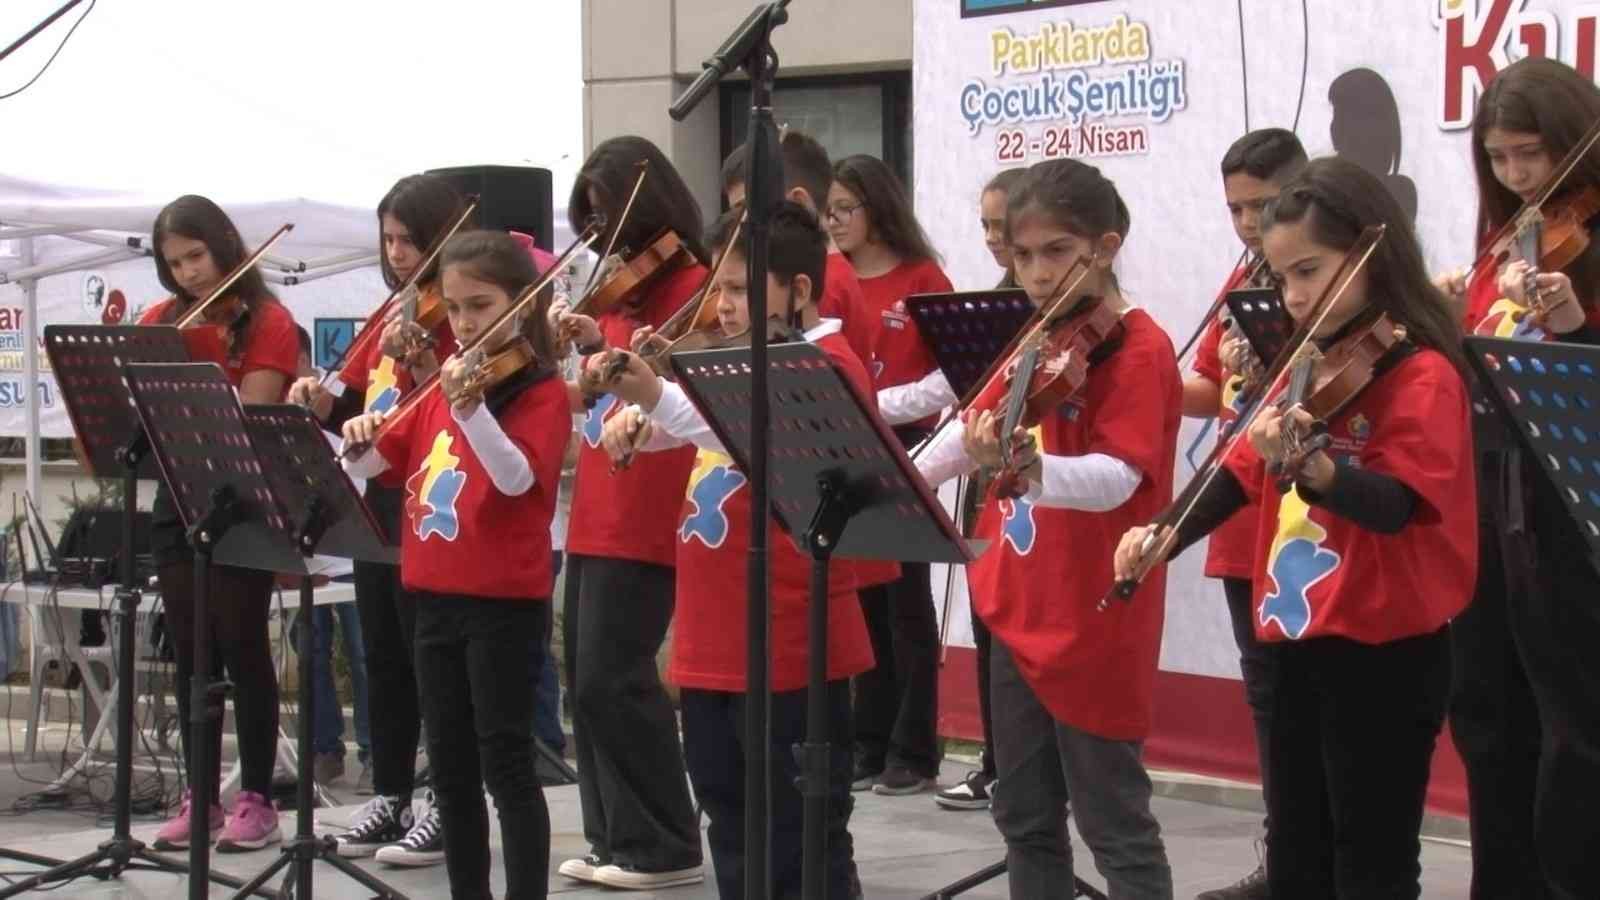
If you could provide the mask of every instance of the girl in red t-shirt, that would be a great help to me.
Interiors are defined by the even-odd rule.
[[[215,612],[210,616],[214,648],[233,683],[242,780],[235,806],[225,825],[218,800],[222,720],[216,717],[210,729],[208,840],[219,837],[219,853],[256,849],[280,840],[277,816],[269,801],[278,729],[278,689],[268,640],[267,615],[274,578],[270,572],[217,565],[210,567],[208,590]],[[293,317],[269,291],[258,270],[251,268],[207,312],[231,301],[237,304],[237,314],[228,322],[205,322],[185,329],[193,361],[220,364],[237,389],[242,403],[280,403],[288,383],[298,371],[298,337]],[[156,218],[151,239],[158,279],[173,296],[145,310],[139,324],[170,324],[211,291],[248,256],[248,249],[228,216],[209,199],[188,194],[167,205]],[[189,681],[194,672],[193,641],[194,590],[192,556],[176,506],[164,483],[158,487],[152,514],[152,549],[158,568],[169,633],[176,647],[179,719],[189,723]],[[190,846],[192,798],[186,793],[179,813],[162,826],[156,836],[155,848],[167,850]],[[186,760],[192,753],[187,726],[183,732]]]
[[[345,464],[354,476],[372,478],[391,468],[405,479],[401,580],[416,602],[415,663],[452,896],[490,897],[487,811],[482,792],[486,784],[500,817],[508,896],[543,896],[547,882],[550,836],[548,809],[533,766],[533,689],[528,674],[549,645],[553,581],[551,532],[562,459],[571,425],[566,386],[556,374],[545,292],[519,323],[502,326],[513,338],[485,337],[485,350],[525,341],[534,361],[484,392],[468,389],[472,370],[459,353],[443,363],[437,387],[381,433],[384,412],[365,413],[344,424],[345,445],[372,444],[372,448]],[[480,231],[457,234],[440,255],[440,289],[453,332],[464,342],[478,337],[538,275],[529,254],[508,234]]]
[[[415,750],[420,736],[421,718],[412,649],[416,612],[414,599],[403,589],[398,565],[357,560],[354,564],[356,597],[369,673],[373,800],[353,818],[351,828],[337,836],[340,854],[349,858],[379,854],[379,860],[414,866],[443,861],[443,837],[432,802],[413,821],[411,799],[415,784]],[[429,347],[418,341],[420,326],[395,319],[380,325],[382,338],[368,343],[355,358],[346,359],[337,379],[343,390],[336,399],[315,377],[298,380],[291,388],[290,400],[310,406],[327,428],[338,433],[348,419],[364,413],[389,411],[419,382],[429,377],[457,346],[447,317],[437,313]],[[399,288],[416,270],[428,250],[458,216],[464,200],[447,180],[423,173],[400,178],[378,204],[381,272],[389,289]],[[401,533],[402,497],[400,476],[393,471],[366,482],[365,497],[381,526],[396,543]],[[442,302],[436,273],[424,273],[417,283],[419,319]]]
[[[990,546],[967,570],[976,611],[993,634],[990,686],[998,780],[991,805],[1006,843],[1012,897],[1060,896],[1074,881],[1065,820],[1067,801],[1115,896],[1172,897],[1171,873],[1150,803],[1152,787],[1141,761],[1142,742],[1148,732],[1164,610],[1162,577],[1149,580],[1137,602],[1102,614],[1094,608],[1108,581],[1104,572],[1121,531],[1154,515],[1170,498],[1179,419],[1179,388],[1172,343],[1152,318],[1127,303],[1111,268],[1130,226],[1130,216],[1114,185],[1096,169],[1071,159],[1039,163],[1014,187],[1008,200],[1006,232],[1019,282],[1035,305],[1053,301],[1074,262],[1090,256],[1094,261],[1063,319],[1065,328],[1095,299],[1120,315],[1114,335],[1090,357],[1087,380],[1074,396],[1016,437],[1026,492],[1015,499],[986,498],[977,532]],[[970,410],[935,436],[916,464],[933,485],[980,467],[995,469],[1000,463],[995,410],[1004,407],[1003,384],[996,380]]]
[[[1274,897],[1417,896],[1419,833],[1431,759],[1444,715],[1451,675],[1447,623],[1467,605],[1476,568],[1475,498],[1469,413],[1459,332],[1439,291],[1430,283],[1408,217],[1378,179],[1347,160],[1315,160],[1285,186],[1264,220],[1263,247],[1291,315],[1303,323],[1330,284],[1365,227],[1384,225],[1388,231],[1313,335],[1326,357],[1316,366],[1314,390],[1326,384],[1350,358],[1351,337],[1373,328],[1404,329],[1392,350],[1381,355],[1370,382],[1323,425],[1327,444],[1286,477],[1270,473],[1267,463],[1283,461],[1285,420],[1307,430],[1312,418],[1298,405],[1287,411],[1271,397],[1174,538],[1177,548],[1196,540],[1252,500],[1261,504],[1254,559],[1254,621],[1258,639],[1277,645],[1274,700],[1268,740],[1268,881]],[[1149,526],[1130,528],[1116,552],[1115,570],[1119,579],[1135,569]]]
[[[599,441],[604,424],[625,405],[615,395],[601,393],[575,405],[574,412],[584,413],[567,538],[563,638],[585,833],[592,852],[563,862],[559,871],[567,877],[623,888],[659,888],[703,879],[700,835],[689,795],[672,703],[660,681],[656,660],[673,614],[677,513],[694,459],[693,447],[647,456],[616,472]],[[627,349],[638,327],[658,327],[697,293],[706,278],[700,209],[676,169],[657,147],[640,136],[610,138],[596,147],[578,174],[568,205],[574,229],[581,229],[593,213],[603,213],[608,230],[596,244],[629,255],[645,249],[664,228],[673,230],[689,251],[636,297],[595,319],[567,312],[559,302],[555,314],[563,333],[573,333],[579,352],[590,354],[612,347]],[[622,217],[642,164],[647,163],[645,179],[625,222]]]
[[[933,786],[942,757],[937,734],[938,630],[927,564],[906,562],[895,572],[894,564],[859,565],[862,601],[878,665],[855,682],[855,728],[857,747],[855,789],[893,795],[918,793]],[[873,386],[878,390],[919,381],[936,368],[933,357],[906,311],[905,298],[912,294],[950,292],[953,288],[912,209],[906,189],[890,168],[875,157],[855,155],[836,163],[824,220],[836,246],[848,258],[859,279],[867,311],[880,316],[872,350]],[[905,446],[916,444],[933,423],[932,417],[895,429]]]
[[[1525,454],[1493,413],[1474,417],[1480,497],[1480,574],[1473,602],[1452,626],[1456,677],[1450,731],[1467,770],[1473,842],[1473,897],[1588,896],[1600,882],[1600,830],[1589,801],[1600,778],[1600,667],[1571,648],[1600,646],[1600,580],[1571,518],[1538,462]],[[1472,153],[1478,189],[1480,248],[1536,194],[1600,113],[1600,90],[1586,77],[1556,60],[1529,57],[1500,72],[1481,97],[1473,124]],[[1564,269],[1539,275],[1539,288],[1554,308],[1545,318],[1523,314],[1528,304],[1523,281],[1529,265],[1514,251],[1505,265],[1481,264],[1469,285],[1458,272],[1442,280],[1465,304],[1465,329],[1476,335],[1582,344],[1600,344],[1600,243],[1592,240],[1588,250]],[[1554,202],[1600,187],[1599,149],[1590,151],[1555,193]]]

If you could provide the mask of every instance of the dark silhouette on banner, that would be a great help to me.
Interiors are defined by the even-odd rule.
[[[1336,155],[1355,163],[1382,180],[1411,221],[1415,222],[1418,200],[1415,182],[1400,173],[1402,138],[1400,115],[1393,91],[1382,76],[1372,69],[1358,68],[1341,73],[1330,85],[1328,97],[1332,108],[1330,136]]]

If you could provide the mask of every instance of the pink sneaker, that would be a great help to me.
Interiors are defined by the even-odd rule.
[[[191,828],[190,818],[191,810],[191,794],[186,790],[178,814],[167,820],[157,833],[153,846],[155,850],[162,851],[182,850],[189,847]],[[215,841],[219,833],[223,830],[224,812],[219,804],[213,803],[210,808],[208,823],[209,841]]]
[[[215,849],[220,853],[255,850],[280,841],[281,837],[277,812],[262,795],[249,791],[241,791],[237,797],[233,814],[228,820]]]

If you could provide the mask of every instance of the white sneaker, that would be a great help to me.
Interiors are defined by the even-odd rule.
[[[644,890],[673,887],[700,883],[704,880],[703,866],[696,866],[673,870],[647,871],[628,865],[611,864],[600,867],[594,871],[593,881],[610,887],[631,890]]]
[[[574,858],[564,861],[558,868],[558,874],[576,880],[590,882],[596,882],[595,872],[604,865],[598,856],[592,853],[581,858]]]
[[[444,860],[444,837],[431,789],[427,794],[427,811],[417,817],[414,825],[400,841],[377,850],[375,857],[379,862],[394,866],[413,867],[432,866]]]

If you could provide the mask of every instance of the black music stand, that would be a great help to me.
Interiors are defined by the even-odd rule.
[[[1600,347],[1484,337],[1465,338],[1468,357],[1504,421],[1549,480],[1571,516],[1571,522],[1587,545],[1591,563],[1600,569]]]
[[[829,560],[835,552],[847,558],[965,563],[974,555],[888,428],[875,413],[875,398],[861,396],[836,372],[816,345],[794,342],[769,348],[768,397],[772,412],[771,456],[775,464],[771,511],[778,523],[813,560],[808,628],[808,706],[806,743],[795,749],[802,773],[801,790],[804,797],[803,897],[820,900],[826,896],[824,880],[830,748],[826,698]],[[673,355],[672,364],[682,386],[740,469],[748,472],[751,451],[749,402],[752,361],[747,348]]]
[[[1227,292],[1226,301],[1233,316],[1257,357],[1264,366],[1270,366],[1281,352],[1296,326],[1283,304],[1281,294],[1276,288],[1243,288]]]
[[[989,369],[994,361],[1035,313],[1035,309],[1023,289],[994,289],[992,290],[912,295],[906,299],[907,309],[957,397],[963,397]]]
[[[308,412],[272,404],[244,410],[220,366],[206,364],[135,364],[124,367],[125,376],[162,473],[186,527],[194,554],[195,673],[191,682],[190,745],[191,833],[207,834],[211,791],[208,728],[213,713],[209,701],[221,693],[210,683],[207,572],[211,562],[299,576],[301,609],[307,613],[313,605],[312,577],[323,567],[310,557],[314,552],[391,562],[393,556]],[[311,629],[299,630],[298,800],[296,836],[285,844],[278,860],[242,887],[236,897],[261,892],[261,885],[279,870],[290,866],[283,889],[307,900],[313,895],[312,862],[322,860],[383,897],[403,899],[401,894],[337,854],[335,841],[314,836],[312,819],[311,730],[315,699],[311,686]],[[191,872],[209,871],[209,841],[191,840]],[[203,881],[190,877],[190,900],[209,896]]]
[[[171,362],[189,359],[186,344],[177,328],[160,326],[47,325],[44,330],[45,348],[91,472],[98,478],[121,478],[123,490],[121,585],[115,592],[117,694],[116,701],[116,753],[113,810],[113,835],[92,853],[65,863],[0,849],[0,855],[55,867],[5,887],[0,898],[9,897],[51,883],[91,874],[103,878],[118,877],[123,870],[132,869],[184,873],[191,870],[184,862],[153,852],[131,835],[131,787],[134,734],[134,696],[137,608],[143,596],[135,577],[134,554],[138,479],[156,477],[157,472],[146,435],[122,376],[121,365],[131,362]],[[227,875],[206,873],[211,881],[237,888],[244,883]]]

